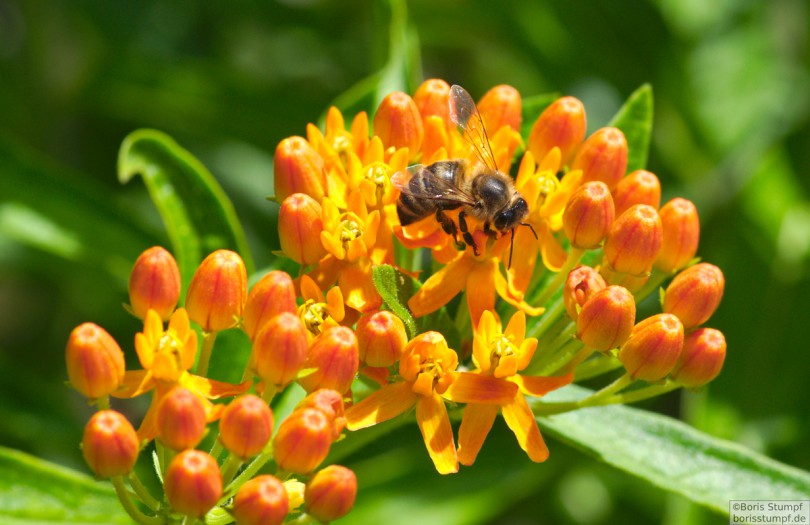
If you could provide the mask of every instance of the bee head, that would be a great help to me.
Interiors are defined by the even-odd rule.
[[[513,229],[520,224],[529,213],[528,207],[526,201],[521,197],[516,197],[507,207],[495,214],[493,225],[496,230],[503,232]]]

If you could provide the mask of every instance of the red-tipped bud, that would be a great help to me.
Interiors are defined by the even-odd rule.
[[[558,99],[545,109],[534,124],[530,133],[528,141],[528,147],[535,159],[541,160],[555,147],[559,148],[562,155],[562,166],[570,165],[573,156],[585,137],[586,129],[586,115],[584,105],[576,97],[566,96]]]
[[[95,399],[110,394],[121,386],[125,372],[125,364],[123,352],[111,335],[102,328],[92,323],[85,323],[75,328],[70,334],[66,349],[66,357],[67,371],[70,384],[83,395],[91,399]]]
[[[674,367],[681,353],[684,340],[684,327],[678,318],[670,314],[657,314],[638,323],[633,329],[629,339],[621,348],[618,356],[627,371],[633,378],[652,382],[663,379]]]
[[[620,286],[610,286],[594,294],[594,295],[584,303],[577,320],[577,333],[579,338],[585,345],[600,351],[608,351],[625,343],[630,335],[635,321],[636,308],[633,296],[629,291]]]
[[[691,201],[681,198],[675,198],[663,206],[659,211],[663,229],[663,243],[662,248],[655,262],[655,267],[665,272],[672,272],[683,268],[695,257],[698,248],[700,229],[700,224],[696,207]]]
[[[199,266],[190,283],[186,300],[186,308],[190,319],[200,325],[205,332],[218,331],[230,328],[236,325],[242,316],[247,294],[247,277],[245,265],[238,253],[227,250],[217,250],[206,257]]]
[[[158,406],[155,423],[159,439],[168,447],[177,451],[193,448],[202,440],[206,427],[206,411],[201,399],[185,388],[178,386],[169,391],[163,398]]]
[[[725,282],[723,273],[719,268],[708,263],[699,263],[684,270],[673,279],[666,291],[663,304],[663,311],[677,316],[686,328],[690,328],[701,325],[708,320],[718,307],[723,295]]]
[[[352,508],[355,502],[357,491],[357,480],[354,472],[347,468],[339,465],[330,465],[316,473],[306,486],[305,498],[306,512],[321,522],[329,522],[345,516]]]
[[[650,272],[653,264],[661,249],[663,238],[663,234],[661,220],[656,210],[648,205],[636,205],[626,211],[616,219],[611,228],[604,245],[604,256],[613,271],[638,276]]]
[[[95,413],[85,426],[82,442],[82,450],[84,458],[91,470],[100,478],[105,478],[123,475],[129,473],[136,463],[139,451],[139,442],[135,430],[126,418],[121,414],[112,410],[106,410]]]
[[[646,204],[656,209],[660,207],[661,193],[661,186],[658,177],[651,172],[644,170],[636,170],[621,179],[613,190],[613,197],[616,215],[618,216],[631,207],[638,204]]]
[[[252,341],[267,322],[279,314],[284,312],[295,313],[297,309],[295,286],[289,274],[281,271],[270,271],[251,288],[246,301],[242,326],[244,330]]]
[[[563,226],[566,234],[574,247],[582,249],[596,249],[608,233],[614,221],[614,206],[611,194],[606,184],[598,181],[586,183],[578,188],[572,195],[569,200],[563,215]]]
[[[409,95],[401,92],[393,92],[384,98],[377,110],[373,122],[373,130],[375,135],[379,136],[386,148],[408,148],[410,157],[414,157],[419,151],[424,137],[422,118],[414,101]]]
[[[449,113],[449,103],[450,85],[442,79],[428,79],[423,82],[416,91],[413,98],[423,121],[430,116],[437,116],[442,119],[445,123],[450,124]]]
[[[360,360],[370,366],[375,367],[388,367],[397,362],[401,356],[408,341],[404,324],[397,316],[388,311],[376,311],[363,315],[357,323],[356,334],[358,339]]]
[[[607,287],[606,282],[596,270],[589,266],[580,265],[572,270],[568,275],[564,286],[563,299],[566,310],[570,318],[576,322],[578,318],[580,309],[593,295]]]
[[[303,367],[306,360],[308,343],[306,328],[300,318],[290,312],[283,312],[267,322],[256,338],[253,345],[253,363],[257,375],[268,384],[281,388],[296,379],[298,373]]]
[[[328,418],[322,411],[312,408],[296,409],[281,424],[277,433],[273,439],[274,457],[279,467],[284,470],[299,474],[306,474],[315,470],[326,457],[333,439],[333,428]]]
[[[300,402],[297,408],[311,408],[319,410],[332,422],[333,430],[332,439],[336,440],[345,429],[346,423],[344,413],[344,404],[341,394],[334,390],[328,389],[320,389],[310,394]]]
[[[581,146],[571,166],[573,170],[580,169],[583,173],[582,182],[601,181],[607,184],[610,189],[614,188],[624,176],[627,166],[628,145],[624,135],[618,128],[606,127],[595,132]]]
[[[146,250],[137,258],[130,275],[128,288],[131,308],[136,317],[144,319],[148,310],[152,309],[156,311],[163,321],[168,320],[177,305],[180,295],[180,275],[178,266],[173,256],[166,250],[158,245]]]
[[[513,87],[505,84],[501,84],[490,89],[481,99],[477,105],[485,126],[489,130],[494,133],[502,127],[507,125],[516,131],[520,131],[522,119],[522,105],[520,93]]]
[[[196,518],[202,518],[218,501],[222,495],[223,489],[221,474],[216,460],[207,453],[193,449],[179,453],[171,462],[164,476],[164,487],[167,498],[172,508],[178,513]]]
[[[294,193],[303,193],[309,195],[319,203],[324,196],[326,187],[324,172],[324,162],[321,157],[303,137],[294,136],[282,140],[276,148],[274,160],[274,179],[275,197],[278,201],[282,201]]]
[[[233,400],[224,410],[219,425],[221,442],[228,450],[240,458],[246,459],[258,455],[269,441],[272,435],[274,421],[272,412],[268,405],[260,398],[251,394],[246,394]]]
[[[261,475],[246,482],[236,493],[233,503],[233,513],[239,525],[279,525],[283,522],[289,511],[289,498],[283,483],[273,475]]]
[[[693,388],[701,386],[713,380],[721,371],[726,355],[726,341],[723,333],[718,330],[710,328],[700,328],[690,333],[685,337],[683,350],[677,363],[671,375],[674,380],[686,387]]]
[[[302,193],[296,193],[284,199],[279,212],[279,236],[282,252],[299,264],[308,265],[317,262],[327,253],[320,240],[320,235],[323,230],[322,213],[322,207],[314,198]]]
[[[312,373],[298,379],[300,384],[308,393],[323,388],[333,389],[341,393],[347,392],[350,387],[359,367],[359,352],[357,340],[354,331],[346,327],[338,326],[327,329],[315,339],[310,349],[304,367],[314,369]]]

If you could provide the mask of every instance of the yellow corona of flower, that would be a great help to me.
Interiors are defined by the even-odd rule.
[[[214,421],[220,416],[223,406],[214,404],[209,400],[232,396],[245,392],[251,384],[247,381],[238,385],[216,381],[191,374],[188,370],[193,366],[197,350],[197,335],[191,328],[186,310],[181,308],[173,312],[166,331],[158,314],[152,310],[148,311],[145,318],[143,332],[136,334],[135,347],[143,369],[126,371],[123,387],[114,393],[114,397],[131,398],[155,390],[155,394],[149,409],[138,431],[138,437],[142,440],[152,440],[157,434],[155,420],[157,408],[165,395],[174,387],[179,385],[187,389],[200,398],[205,406],[207,422]]]
[[[547,393],[570,383],[573,378],[572,374],[559,377],[522,376],[517,373],[528,366],[536,349],[537,342],[536,338],[525,338],[525,315],[519,311],[510,319],[505,332],[491,311],[485,311],[474,333],[473,350],[473,361],[478,369],[472,372],[504,383],[517,385],[513,396],[505,402],[498,404],[471,403],[466,406],[459,431],[458,459],[463,465],[472,465],[498,413],[502,414],[505,421],[517,438],[519,444],[533,462],[542,462],[548,458],[548,450],[538,428],[534,415],[526,400],[525,395],[539,398]]]
[[[336,287],[330,289],[325,295],[311,277],[303,275],[300,282],[301,294],[304,301],[302,305],[298,307],[298,314],[311,336],[316,336],[326,329],[337,325],[344,319],[345,313],[343,297],[340,289]]]

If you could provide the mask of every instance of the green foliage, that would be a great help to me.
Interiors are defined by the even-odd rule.
[[[609,125],[619,128],[624,134],[628,143],[628,158],[627,171],[631,172],[635,170],[646,168],[649,147],[652,133],[653,121],[653,99],[652,88],[648,83],[639,88],[631,95]]]

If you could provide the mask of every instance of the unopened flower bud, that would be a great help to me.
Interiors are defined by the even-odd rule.
[[[287,516],[289,509],[289,502],[288,495],[283,483],[277,478],[271,475],[260,475],[246,482],[236,493],[233,503],[233,513],[239,525],[280,525]]]
[[[408,341],[404,323],[392,312],[382,310],[368,313],[362,316],[358,322],[356,332],[359,348],[360,360],[370,366],[375,367],[388,367],[397,362],[401,356]]]
[[[164,487],[167,498],[172,508],[178,513],[196,518],[202,518],[218,501],[222,495],[223,489],[221,474],[219,467],[215,459],[207,453],[192,449],[180,453],[171,461],[164,477]]]
[[[501,84],[492,88],[482,97],[477,106],[486,128],[494,133],[504,126],[508,125],[514,130],[519,132],[522,120],[522,105],[520,93],[513,87],[505,84]]]
[[[148,310],[152,309],[156,311],[163,321],[168,320],[177,305],[180,295],[180,275],[178,266],[173,256],[166,250],[158,245],[146,250],[137,258],[130,275],[128,286],[131,310],[137,318],[144,319]]]
[[[696,255],[699,242],[700,224],[696,207],[691,201],[681,198],[675,198],[670,201],[659,210],[663,231],[663,241],[662,248],[655,262],[655,267],[665,272],[673,272],[686,266]]]
[[[699,263],[684,270],[675,277],[667,288],[663,304],[663,311],[677,316],[686,328],[690,328],[701,325],[708,320],[718,307],[723,295],[725,282],[723,272],[717,267],[708,263]]]
[[[258,455],[269,441],[272,435],[274,421],[272,412],[268,405],[260,398],[251,394],[246,394],[235,399],[224,409],[219,425],[221,442],[227,449],[238,457],[244,459]]]
[[[627,210],[615,220],[609,232],[604,245],[604,256],[613,271],[639,276],[649,272],[661,249],[663,236],[661,220],[656,210],[648,205],[636,205]]]
[[[721,371],[726,355],[726,341],[723,333],[718,330],[710,328],[700,328],[688,334],[685,338],[682,353],[671,374],[674,380],[686,387],[693,388],[701,386],[713,380]]]
[[[341,393],[348,391],[359,367],[359,352],[357,340],[354,331],[347,327],[337,326],[328,329],[318,336],[313,342],[308,354],[304,367],[314,369],[313,372],[299,379],[299,383],[308,393],[323,388],[333,389]]]
[[[431,116],[436,116],[442,119],[446,124],[450,125],[449,112],[449,103],[450,85],[442,79],[428,79],[421,84],[414,94],[413,99],[423,120]]]
[[[295,287],[290,275],[282,271],[270,271],[253,286],[248,294],[244,310],[244,316],[242,327],[251,340],[254,341],[257,334],[266,323],[279,314],[285,312],[295,313],[297,309]]]
[[[199,266],[190,283],[186,300],[186,308],[190,319],[200,325],[204,331],[210,332],[223,330],[235,326],[242,316],[247,294],[247,277],[245,265],[238,253],[227,250],[217,250],[206,257]]]
[[[580,169],[583,173],[582,182],[597,181],[602,181],[612,190],[624,176],[627,166],[628,145],[624,135],[618,128],[606,127],[595,132],[581,146],[571,166],[572,170]]]
[[[620,349],[618,357],[631,377],[651,382],[661,380],[668,375],[677,362],[682,350],[684,339],[684,329],[682,324],[676,316],[664,313],[655,315],[640,322],[633,329],[629,338]]]
[[[422,143],[424,133],[422,119],[415,103],[409,95],[401,92],[393,92],[385,97],[378,108],[373,121],[373,130],[375,135],[379,136],[386,148],[408,148],[410,157],[414,157],[418,153]]]
[[[87,464],[98,477],[105,478],[123,475],[129,473],[136,463],[139,451],[139,442],[135,430],[126,418],[118,412],[111,410],[104,410],[94,414],[85,426],[82,442],[82,453]]]
[[[320,203],[325,194],[325,187],[324,162],[322,158],[303,137],[294,136],[282,140],[276,148],[274,159],[274,179],[275,197],[277,201],[282,201],[294,193],[305,193]]]
[[[595,294],[583,304],[577,320],[577,335],[582,342],[589,347],[603,352],[620,346],[625,343],[630,335],[635,321],[636,309],[634,298],[630,292],[621,286],[609,286]]]
[[[564,305],[569,316],[573,321],[577,321],[580,309],[593,295],[607,287],[606,282],[598,272],[590,266],[580,265],[570,271],[564,285],[563,296]]]
[[[583,184],[572,195],[568,202],[563,215],[563,229],[574,247],[587,250],[597,248],[608,233],[614,221],[614,206],[610,191],[604,182],[595,181]]]
[[[171,449],[178,451],[193,448],[202,440],[206,427],[206,411],[201,399],[185,388],[178,386],[168,392],[163,398],[158,406],[155,423],[159,440]]]
[[[357,480],[353,471],[340,465],[330,465],[316,473],[306,486],[305,498],[306,512],[321,522],[329,522],[345,516],[352,508],[355,502],[357,491]]]
[[[297,375],[304,365],[307,356],[308,338],[306,329],[300,318],[294,314],[288,312],[284,312],[269,320],[260,331],[253,344],[253,364],[257,375],[268,384],[281,388],[296,379]]]
[[[90,323],[85,323],[75,328],[70,334],[66,349],[66,357],[67,371],[70,384],[83,395],[91,399],[95,399],[110,394],[121,386],[125,372],[124,354],[117,343],[110,334],[96,324]]]
[[[635,170],[620,180],[613,190],[613,197],[616,216],[618,216],[631,207],[637,204],[646,204],[656,209],[660,207],[661,193],[661,187],[660,182],[657,176],[650,172],[645,170]]]
[[[308,265],[317,262],[327,253],[320,240],[320,235],[323,230],[322,213],[322,208],[319,202],[304,193],[296,193],[285,198],[281,205],[279,213],[279,236],[281,248],[283,253],[299,264]]]
[[[305,397],[297,407],[298,409],[307,408],[312,408],[321,411],[332,422],[333,430],[332,439],[336,440],[345,428],[346,424],[343,399],[340,393],[331,389],[319,389]]]
[[[555,147],[559,148],[562,156],[561,161],[562,166],[570,165],[573,156],[585,137],[586,129],[586,116],[585,109],[581,101],[574,97],[567,96],[558,99],[545,109],[534,124],[531,130],[528,141],[528,147],[535,159],[541,160]]]
[[[312,408],[296,409],[282,422],[273,440],[274,457],[279,467],[284,470],[300,474],[306,474],[315,470],[326,457],[333,439],[333,428],[327,417],[322,411]]]

